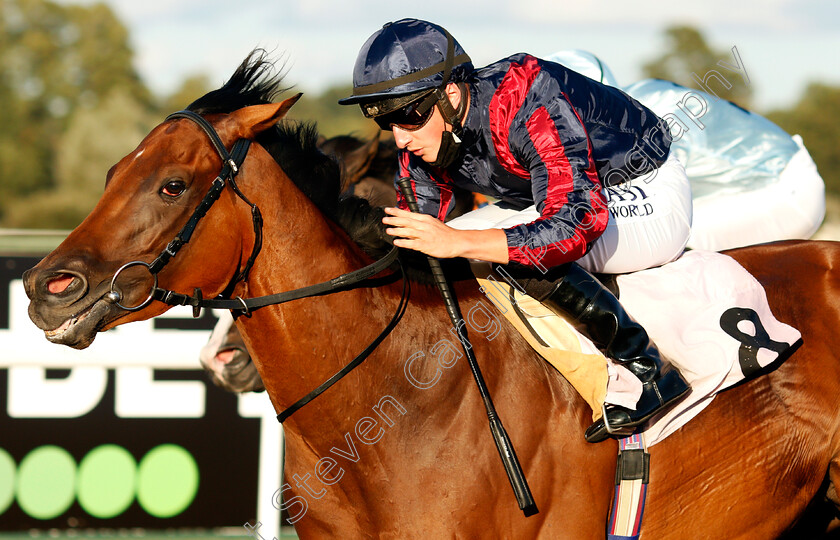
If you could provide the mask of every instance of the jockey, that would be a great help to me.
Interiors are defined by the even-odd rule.
[[[678,371],[664,360],[644,329],[627,314],[615,296],[588,272],[621,273],[653,267],[676,259],[684,250],[691,227],[691,191],[683,168],[670,152],[670,139],[666,125],[653,112],[614,88],[593,81],[561,65],[520,53],[477,70],[456,40],[442,27],[425,21],[408,19],[386,24],[363,44],[354,68],[354,93],[340,104],[359,104],[364,115],[395,135],[401,177],[409,176],[421,213],[411,213],[398,193],[399,208],[387,208],[384,220],[395,245],[438,257],[463,257],[498,263],[519,282],[527,293],[576,324],[606,355],[632,372],[642,383],[642,392],[635,409],[607,404],[604,416],[586,430],[585,437],[590,443],[628,434],[685,395],[690,388]],[[452,203],[453,185],[486,195],[499,201],[444,224]]]

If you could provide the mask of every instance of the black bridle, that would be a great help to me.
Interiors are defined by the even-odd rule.
[[[191,111],[185,110],[170,114],[164,122],[174,119],[187,119],[197,124],[208,137],[222,161],[222,168],[204,197],[180,232],[152,262],[132,261],[119,268],[111,279],[110,290],[105,296],[106,300],[127,311],[139,311],[155,300],[174,306],[192,306],[194,317],[199,317],[201,308],[216,309],[227,309],[249,317],[253,310],[294,300],[346,290],[388,268],[395,260],[399,263],[403,281],[402,296],[395,313],[386,327],[356,358],[318,387],[276,416],[281,423],[293,413],[319,395],[364,361],[396,326],[405,311],[409,294],[408,280],[404,276],[401,263],[398,258],[398,248],[394,247],[384,257],[365,267],[342,275],[328,281],[281,293],[253,298],[203,298],[200,288],[195,288],[192,296],[158,287],[158,274],[191,238],[199,222],[218,199],[226,185],[230,184],[237,196],[250,206],[255,234],[255,240],[251,255],[242,271],[234,277],[227,289],[232,291],[235,284],[247,280],[250,271],[261,249],[263,221],[258,207],[243,194],[234,180],[247,155],[251,141],[244,139],[237,140],[229,153],[212,125],[199,115]],[[116,288],[117,277],[125,270],[134,266],[144,266],[155,279],[148,297],[136,306],[126,306],[120,303],[123,294]]]

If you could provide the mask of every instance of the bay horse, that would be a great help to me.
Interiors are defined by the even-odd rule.
[[[469,332],[489,389],[516,449],[540,512],[526,519],[518,509],[488,429],[484,408],[464,360],[440,347],[453,334],[439,294],[418,272],[402,320],[363,364],[285,421],[287,483],[278,490],[301,538],[537,538],[602,539],[614,487],[616,443],[587,444],[582,435],[592,413],[570,385],[532,351],[524,339],[502,320],[491,332]],[[764,284],[775,316],[801,330],[805,344],[778,369],[721,394],[694,420],[651,450],[651,472],[643,534],[652,539],[815,537],[825,533],[834,514],[839,476],[840,336],[840,284],[835,270],[840,264],[840,245],[799,241],[739,249],[730,253]],[[246,299],[318,283],[370,264],[373,244],[388,248],[378,223],[381,215],[355,200],[339,201],[337,173],[319,159],[312,130],[277,124],[297,98],[271,104],[279,80],[262,77],[267,61],[250,56],[224,86],[198,100],[189,108],[205,117],[228,149],[241,138],[254,141],[236,176],[237,188],[263,212],[263,246],[246,279],[239,279],[258,241],[251,209],[228,184],[185,246],[155,277],[164,288],[190,295],[199,287],[207,299],[221,294]],[[99,331],[162,314],[169,306],[158,301],[144,302],[153,281],[145,267],[136,264],[114,277],[127,261],[151,261],[186,223],[224,164],[203,130],[190,120],[179,118],[164,121],[108,172],[104,194],[89,216],[60,245],[24,276],[30,316],[50,341],[78,348],[88,347]],[[338,292],[242,313],[236,320],[276,410],[283,410],[336,372],[379,334],[400,306],[402,281],[397,271],[385,270],[372,280]],[[485,301],[473,280],[459,278],[453,286],[464,313]]]

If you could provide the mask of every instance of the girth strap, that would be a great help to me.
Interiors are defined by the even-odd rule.
[[[650,456],[645,447],[644,436],[638,433],[619,440],[619,452],[617,463],[614,500],[610,513],[607,530],[607,540],[639,540],[641,526],[644,510],[649,478]]]

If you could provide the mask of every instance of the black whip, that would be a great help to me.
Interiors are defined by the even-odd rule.
[[[498,416],[467,335],[466,325],[461,329],[462,319],[458,305],[452,294],[440,263],[436,258],[429,256],[428,260],[434,279],[440,291],[450,318],[459,337],[470,368],[485,406],[489,422],[489,426],[508,477],[520,508],[526,517],[536,514],[538,510],[511,441]],[[397,182],[410,211],[417,213],[419,209],[410,184],[410,177],[401,177]]]

